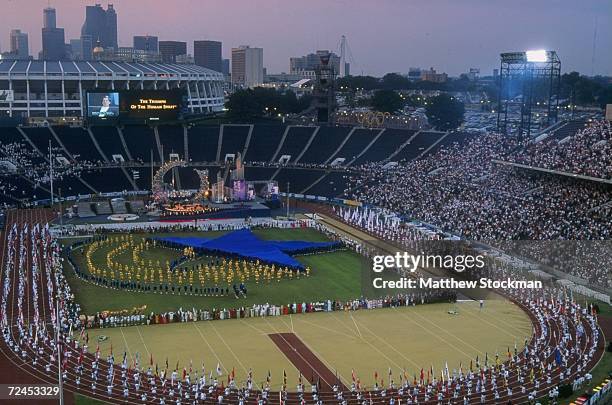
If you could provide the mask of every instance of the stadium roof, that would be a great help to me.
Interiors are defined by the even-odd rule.
[[[63,74],[74,75],[83,75],[90,76],[95,75],[120,77],[125,76],[139,77],[139,75],[146,76],[181,77],[206,76],[223,80],[223,74],[194,64],[184,64],[121,62],[91,61],[26,61],[0,60],[0,74],[35,76],[40,75],[50,75],[54,76]]]

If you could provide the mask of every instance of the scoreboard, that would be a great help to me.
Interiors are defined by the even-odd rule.
[[[156,121],[160,122],[175,121],[180,119],[187,101],[185,93],[179,90],[144,90],[122,91],[103,91],[93,90],[87,93],[87,118],[95,122],[106,121],[110,123],[138,123]]]

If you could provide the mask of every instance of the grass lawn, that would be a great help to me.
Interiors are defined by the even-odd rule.
[[[148,293],[132,291],[124,291],[101,287],[80,279],[70,270],[70,266],[66,264],[66,273],[77,302],[81,305],[83,312],[90,314],[104,310],[130,309],[147,305],[147,311],[162,312],[182,308],[224,308],[240,306],[250,306],[256,303],[286,304],[291,302],[312,301],[323,299],[346,299],[359,297],[362,292],[362,274],[370,269],[369,263],[361,256],[350,250],[300,256],[295,257],[302,263],[311,268],[310,277],[290,280],[274,281],[268,284],[261,282],[257,285],[253,282],[247,284],[249,294],[247,298],[238,300],[232,296],[226,297],[211,297]],[[258,229],[253,232],[263,239],[274,240],[292,240],[323,241],[327,240],[324,234],[310,228],[288,229]],[[147,252],[152,260],[162,262],[179,256],[176,251],[158,248]],[[201,236],[211,238],[219,236],[224,232],[206,232],[204,233],[174,233],[173,236]],[[107,250],[101,249],[94,256],[94,260],[101,265],[105,265]],[[82,268],[86,267],[84,256],[76,252],[72,255]],[[121,255],[120,259],[126,263],[131,262],[131,254]],[[137,237],[149,237],[148,234]],[[74,243],[69,240],[65,243]]]

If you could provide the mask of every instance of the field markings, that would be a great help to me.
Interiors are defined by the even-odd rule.
[[[120,327],[119,329],[125,345],[125,347],[127,351],[129,356],[130,356],[130,360],[133,361],[133,357],[126,339],[122,329],[124,329]]]
[[[197,325],[197,322],[192,322],[192,324],[195,328],[210,350],[217,360],[219,365],[224,369],[227,374],[228,370],[224,365],[221,360],[208,341],[200,329]]]
[[[137,330],[141,341],[147,353],[148,357],[152,356],[151,355],[150,351],[149,351],[147,346],[145,342],[141,332],[139,328],[140,327],[136,325],[136,330]]]
[[[444,328],[441,327],[435,323],[418,313],[418,311],[414,311],[414,315],[415,315],[430,324],[452,337],[466,346],[472,349],[481,354],[485,354],[481,350],[462,339],[458,337],[458,336]]]
[[[336,329],[332,329],[303,319],[299,321],[309,325],[335,334],[339,334],[345,336],[349,338],[354,339],[355,337],[354,335],[350,335]]]
[[[363,339],[363,337],[360,330],[358,325],[352,314],[353,313],[349,313],[350,315],[350,317],[354,324],[356,328],[360,338]]]
[[[242,323],[248,326],[253,329],[261,335],[263,335],[267,336],[269,333],[262,330],[252,325],[250,321],[246,321],[242,318],[240,319],[241,323]]]
[[[468,354],[450,342],[443,338],[438,334],[435,333],[428,328],[425,327],[418,322],[415,321],[411,318],[395,308],[392,308],[396,311],[403,317],[407,319],[411,322],[415,324],[424,330],[429,334],[435,337],[439,340],[443,342],[450,347],[451,347],[457,352],[458,352],[471,359],[472,355]]]
[[[352,327],[345,324],[342,319],[336,313],[332,312],[331,313],[331,317],[335,319],[338,323],[340,325],[350,332],[351,336],[351,337],[355,338],[360,336],[360,333],[355,333],[355,329]]]
[[[420,367],[416,362],[409,358],[405,356],[402,352],[398,350],[392,345],[382,338],[375,333],[366,326],[362,324],[362,328],[378,340],[384,344],[389,347],[394,351],[401,357],[414,365],[417,369]],[[366,339],[362,338],[361,340],[371,346],[390,362],[394,364],[397,368],[403,371],[405,368],[401,366],[376,347],[376,346],[366,340]],[[355,319],[350,315],[357,328],[359,328]]]
[[[244,372],[248,375],[248,371],[240,359],[231,348],[227,343],[226,341],[218,331],[215,327],[213,322],[210,323],[210,324],[213,330],[232,355],[237,361]]]
[[[468,314],[486,323],[507,334],[511,336],[516,339],[516,338],[520,337],[513,334],[508,331],[508,330],[488,321],[482,317],[477,316],[476,314],[482,314],[486,316],[488,316],[488,314],[484,314],[484,311],[480,312],[472,311],[466,308],[464,308]],[[516,327],[512,326],[509,326],[509,328],[520,333],[526,333],[523,331],[519,331],[521,330]]]
[[[336,368],[334,368],[330,362],[329,362],[309,345],[308,346],[307,342],[296,333],[294,333],[302,342],[306,348],[310,350],[329,370],[333,370],[340,380],[340,381],[344,381],[345,385],[351,386],[346,384],[348,384],[348,380],[338,373]],[[277,333],[281,333],[268,321],[267,317],[264,317],[269,326]],[[285,323],[281,316],[280,318],[283,323]]]

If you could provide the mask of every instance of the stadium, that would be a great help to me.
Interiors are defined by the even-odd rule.
[[[445,397],[468,403],[522,402],[553,391],[564,381],[574,381],[602,359],[605,342],[588,297],[610,297],[609,265],[593,268],[582,261],[588,253],[609,262],[608,217],[591,208],[600,205],[604,211],[611,192],[605,184],[539,172],[556,166],[541,155],[574,142],[582,151],[610,136],[609,122],[567,123],[555,126],[542,143],[531,144],[518,151],[513,141],[494,134],[263,124],[242,125],[66,126],[1,128],[1,142],[5,171],[2,177],[3,204],[24,208],[6,211],[4,238],[3,294],[4,354],[12,363],[26,360],[29,377],[52,383],[61,364],[66,389],[99,400],[144,403],[188,395],[207,401],[230,403],[282,396],[288,403],[345,400],[352,402],[386,403],[390,397],[433,402]],[[547,286],[537,293],[519,289],[368,291],[369,257],[379,252],[458,249],[438,244],[465,233],[488,245],[486,270],[466,277],[543,279]],[[57,310],[59,293],[65,341],[58,365],[52,331],[38,324]],[[519,221],[523,210],[502,210],[513,205],[513,194],[532,196],[520,200],[529,216],[529,227],[513,227],[511,215]],[[578,162],[569,170],[605,180],[610,174]],[[104,382],[112,374],[140,376],[129,388]],[[553,212],[536,208],[555,191],[561,195]],[[525,263],[510,263],[497,251],[519,252]],[[455,197],[426,196],[420,189],[432,186]],[[57,211],[28,206],[50,204],[52,190],[56,208],[67,214],[57,219]],[[547,251],[571,255],[567,263],[543,257]],[[578,235],[603,241],[581,246],[570,241]],[[411,277],[440,274],[441,269],[421,269]],[[569,213],[571,221],[555,222],[558,209]],[[530,267],[536,260],[547,264],[548,274]],[[271,257],[263,254],[282,241],[286,243]],[[571,348],[562,342],[567,333],[577,340]],[[543,158],[542,169],[526,169],[519,165],[534,165]],[[392,213],[402,212],[424,221],[411,221]],[[540,241],[520,243],[522,233]],[[550,242],[559,235],[567,242]],[[565,366],[567,375],[553,370]],[[477,302],[486,300],[484,313]],[[488,333],[478,332],[484,322]],[[570,139],[560,145],[554,139]]]
[[[224,98],[223,87],[224,77],[220,73],[194,65],[143,63],[110,62],[92,61],[23,61],[1,60],[0,65],[0,91],[7,95],[0,100],[0,115],[18,118],[43,117],[83,117],[87,108],[84,100],[88,91],[93,89],[114,91],[136,89],[147,90],[166,89],[181,89],[188,95],[188,103],[184,106],[192,113],[207,113],[219,111],[223,108]]]
[[[170,55],[181,64],[113,60],[113,45],[87,60],[56,61],[30,58],[0,59],[0,399],[3,403],[118,404],[314,404],[318,405],[485,404],[609,404],[612,397],[612,121],[611,79],[561,72],[560,55],[550,49],[500,53],[500,71],[479,79],[475,68],[455,79],[432,69],[380,77],[347,75],[347,37],[341,36],[341,56],[322,51],[290,60],[309,76],[292,83],[293,74],[270,75],[253,88],[238,85],[259,80],[245,65],[262,63],[263,49],[243,46],[231,50],[242,65],[226,74],[189,62],[189,54]],[[117,31],[114,7],[88,6],[85,26],[97,15]],[[146,49],[123,48],[122,53],[166,61],[148,48],[158,37],[138,36]],[[198,62],[220,52],[221,42],[198,41]],[[50,24],[51,7],[45,9],[43,37]],[[166,41],[169,48],[179,48],[179,41]]]

